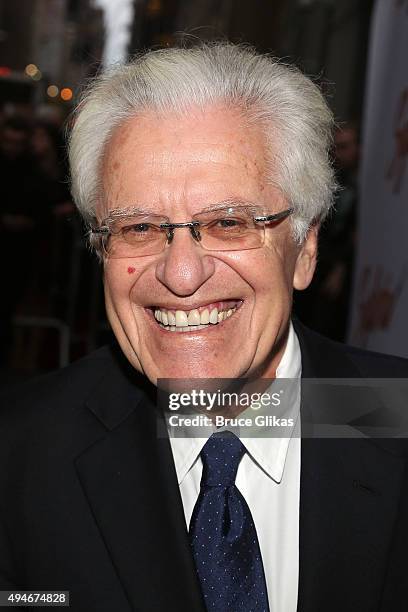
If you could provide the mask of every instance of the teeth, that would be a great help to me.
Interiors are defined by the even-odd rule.
[[[189,326],[193,326],[200,325],[201,320],[200,319],[200,315],[198,310],[194,309],[195,310],[191,310],[188,316],[188,324]]]
[[[229,318],[236,311],[236,307],[234,308],[218,312],[217,308],[211,309],[211,313],[207,308],[200,314],[198,310],[194,309],[188,312],[179,310],[175,312],[156,309],[154,312],[155,319],[160,323],[162,327],[170,331],[176,331],[181,332],[194,331],[206,328],[209,325],[215,325]]]
[[[176,327],[181,327],[188,326],[188,322],[187,315],[184,311],[177,310],[175,314],[175,321]]]
[[[214,324],[218,323],[218,309],[216,308],[210,311],[212,312],[210,313],[209,322],[212,324]]]
[[[200,323],[203,325],[209,324],[209,313],[208,309],[205,309],[201,314],[200,319]]]
[[[175,326],[176,322],[176,319],[174,313],[170,311],[167,312],[168,320],[168,324],[171,326]]]
[[[204,329],[209,326],[207,325],[196,325],[198,326],[194,326],[182,327],[182,328],[174,326],[166,327],[166,330],[171,331],[184,332],[195,331],[203,329]]]

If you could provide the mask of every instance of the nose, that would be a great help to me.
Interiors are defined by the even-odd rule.
[[[156,266],[156,278],[174,294],[178,296],[186,297],[193,294],[214,274],[215,266],[213,257],[199,246],[199,242],[194,239],[189,228],[179,228],[174,231],[173,239],[167,244],[162,256]]]

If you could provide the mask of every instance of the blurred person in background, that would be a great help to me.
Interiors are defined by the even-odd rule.
[[[16,306],[24,293],[30,278],[35,225],[35,203],[31,195],[32,177],[32,156],[30,150],[30,138],[31,132],[29,123],[24,118],[12,117],[4,120],[0,128],[0,226],[2,238],[0,245],[1,260],[3,264],[2,269],[2,282],[4,289],[0,305],[0,357],[2,362],[6,362],[11,336],[11,318]]]
[[[31,184],[32,197],[35,202],[38,237],[34,256],[37,262],[36,272],[33,278],[32,292],[39,292],[38,299],[45,298],[49,302],[44,305],[48,310],[53,307],[50,292],[55,292],[61,284],[61,276],[65,275],[69,266],[70,250],[70,228],[66,221],[74,211],[68,183],[68,172],[65,147],[60,127],[49,121],[37,120],[33,127],[30,142],[30,150],[32,155]]]
[[[61,276],[67,273],[69,267],[71,231],[66,226],[66,219],[74,210],[68,187],[68,175],[63,138],[59,126],[45,120],[34,120],[29,123],[20,117],[11,117],[4,122],[0,140],[1,207],[0,217],[3,236],[2,253],[4,258],[15,249],[16,254],[9,262],[5,273],[8,292],[1,306],[2,318],[1,328],[2,346],[2,361],[6,366],[13,339],[12,317],[19,309],[20,314],[39,315],[55,315],[55,302],[62,285]],[[21,358],[16,357],[20,368]]]
[[[49,122],[43,121],[37,121],[33,128],[30,141],[30,148],[33,158],[33,172],[37,184],[33,187],[41,200],[43,208],[52,214],[57,216],[72,213],[74,209],[71,199],[68,183],[68,170],[66,162],[64,141],[59,127]]]
[[[335,131],[332,155],[339,187],[336,194],[332,211],[322,225],[319,234],[319,264],[310,287],[302,294],[297,294],[295,301],[296,311],[301,320],[317,331],[335,340],[342,341],[346,340],[349,317],[352,278],[356,239],[356,219],[358,203],[358,176],[360,157],[359,130],[356,123],[350,122],[337,127]]]

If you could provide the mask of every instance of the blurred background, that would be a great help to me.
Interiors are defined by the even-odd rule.
[[[87,250],[84,239],[84,229],[70,198],[64,135],[69,128],[69,116],[83,83],[110,64],[123,61],[142,49],[175,45],[182,40],[226,38],[235,42],[245,42],[297,64],[322,85],[338,122],[332,156],[342,189],[337,196],[336,211],[322,229],[319,269],[311,288],[295,297],[295,310],[298,317],[313,328],[337,340],[353,339],[351,327],[351,296],[355,290],[355,256],[362,238],[359,232],[361,141],[370,42],[375,0],[89,0],[0,0],[0,240],[2,289],[0,331],[1,385],[66,365],[104,343],[111,336],[104,314],[100,267]],[[395,305],[382,282],[378,285],[357,306],[357,327],[370,332],[379,326],[385,328],[384,317]],[[407,18],[408,5],[404,0],[386,0],[393,8]],[[383,299],[383,319],[378,320],[378,291]],[[369,312],[363,324],[358,314],[364,305]],[[355,342],[370,347],[369,340],[353,337]],[[398,298],[405,282],[400,278]],[[402,160],[407,158],[402,146]]]

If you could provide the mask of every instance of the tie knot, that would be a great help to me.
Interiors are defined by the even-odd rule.
[[[237,436],[229,432],[215,433],[208,439],[201,452],[201,456],[203,463],[203,473],[201,482],[201,486],[222,487],[226,487],[234,485],[239,463],[246,450],[244,446]]]

